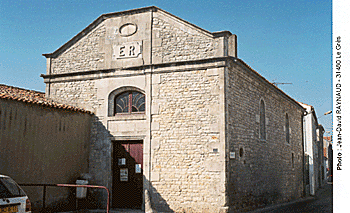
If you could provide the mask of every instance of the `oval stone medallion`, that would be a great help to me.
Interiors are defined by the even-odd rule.
[[[119,31],[120,35],[125,37],[130,36],[136,33],[137,29],[137,25],[132,23],[127,23],[123,25],[119,28]]]

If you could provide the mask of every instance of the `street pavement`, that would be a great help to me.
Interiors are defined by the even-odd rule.
[[[266,208],[255,210],[248,213],[281,213],[279,212],[288,213],[333,213],[333,183],[328,183],[321,188],[317,190],[314,197],[309,197],[291,202],[272,206]]]
[[[55,212],[58,213],[106,213],[106,209],[84,209],[82,210],[73,211],[67,212]],[[108,212],[113,213],[144,213],[144,211],[137,209],[115,209],[113,208]]]
[[[311,197],[302,198],[295,201],[290,202],[271,206],[264,208],[248,212],[251,213],[282,213],[280,212],[287,213],[333,213],[333,183],[328,183],[321,188],[317,190],[315,196]],[[140,213],[145,212],[141,210],[129,209],[111,209],[110,212],[113,213]],[[106,212],[106,210],[85,210],[81,211],[75,211],[75,213],[99,213]]]
[[[144,211],[136,209],[113,209],[113,207],[110,211],[110,213],[144,213]],[[91,210],[88,212],[93,213],[104,213],[107,211],[103,210]]]

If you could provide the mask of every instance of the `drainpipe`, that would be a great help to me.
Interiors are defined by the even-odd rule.
[[[50,57],[48,58],[47,59],[47,63],[48,63],[47,65],[48,73],[47,73],[49,77],[48,80],[46,94],[46,98],[49,98],[51,95],[51,76],[52,62],[52,58]]]
[[[144,192],[144,199],[145,209],[143,210],[146,210],[146,197],[150,202],[151,198],[151,190],[152,162],[152,142],[151,144],[152,138],[152,95],[153,65],[153,56],[152,52],[153,34],[153,8],[151,11],[151,17],[150,36],[150,65],[149,70],[150,68],[149,85],[149,95],[148,93],[149,103],[150,103],[148,108],[150,109],[148,110],[149,116],[149,143],[148,170],[148,177],[149,179],[147,180],[148,184],[148,194],[147,196]],[[145,189],[143,191],[147,193]],[[149,204],[151,207],[151,202]]]
[[[305,172],[305,150],[306,152],[304,145],[304,111],[301,116],[301,124],[302,146],[302,170],[303,178],[302,182],[303,186],[303,196],[307,195],[306,194],[306,189],[305,174],[306,170]]]

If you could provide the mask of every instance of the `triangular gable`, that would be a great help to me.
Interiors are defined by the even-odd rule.
[[[212,33],[154,6],[142,8],[119,12],[104,14],[99,17],[83,30],[62,46],[52,53],[46,54],[42,54],[48,59],[47,74],[59,74],[97,70],[101,70],[160,63],[178,61],[194,60],[231,55],[235,57],[235,37],[231,33],[227,31]],[[230,54],[230,50],[224,46],[233,41],[234,44]]]
[[[93,30],[98,26],[105,20],[110,18],[117,17],[130,14],[141,13],[154,10],[157,7],[151,6],[149,7],[141,8],[124,11],[117,12],[104,14],[101,15],[84,29],[67,42],[52,53],[46,53],[42,55],[48,58],[52,57],[56,57],[67,49],[73,45],[82,38]]]

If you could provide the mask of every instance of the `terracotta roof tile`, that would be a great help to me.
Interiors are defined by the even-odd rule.
[[[324,136],[323,138],[326,140],[331,141],[331,136]]]
[[[3,99],[13,100],[22,102],[27,103],[35,104],[43,106],[61,109],[64,109],[72,111],[87,113],[92,114],[90,111],[80,108],[64,104],[59,103],[55,101],[45,98],[45,93],[40,92],[31,90],[28,90],[16,87],[9,86],[1,84],[0,85],[0,98]]]

